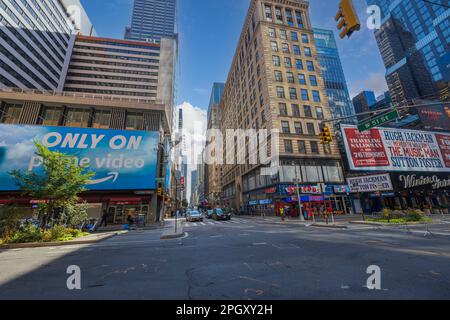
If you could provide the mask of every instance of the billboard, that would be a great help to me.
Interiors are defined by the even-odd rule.
[[[350,177],[346,179],[350,188],[351,193],[373,192],[386,191],[393,191],[393,186],[389,174],[380,174],[376,175],[372,175],[359,177]]]
[[[402,129],[380,128],[375,128],[365,132],[359,132],[355,126],[347,126],[342,126],[342,133],[347,157],[350,169],[358,171],[378,171],[401,172],[407,171],[438,172],[450,172],[450,134]]]
[[[40,142],[51,150],[56,151],[70,155],[80,165],[87,165],[89,169],[97,173],[85,187],[90,190],[149,190],[156,189],[157,156],[157,150],[159,142],[159,132],[131,131],[83,128],[34,126],[24,125],[6,125],[0,124],[0,191],[16,191],[17,187],[14,179],[8,174],[15,169],[39,173],[43,171],[42,159],[36,155],[34,141]]]

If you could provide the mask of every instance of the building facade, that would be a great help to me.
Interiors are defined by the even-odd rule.
[[[352,100],[353,104],[356,114],[360,114],[357,117],[358,121],[360,121],[368,118],[372,115],[368,114],[364,115],[360,115],[361,113],[365,113],[370,111],[370,108],[376,104],[377,102],[374,91],[364,91],[356,95]]]
[[[375,35],[386,69],[386,78],[394,106],[409,105],[412,98],[419,98],[435,100],[440,98],[439,84],[443,82],[448,86],[448,78],[445,82],[445,64],[439,63],[450,52],[450,9],[446,0],[439,0],[434,4],[424,1],[416,1],[402,0],[398,1],[378,0],[366,0],[369,5],[376,5],[381,8],[382,18],[382,24],[381,29],[376,31]]]
[[[333,31],[324,29],[314,28],[314,39],[316,44],[318,61],[320,66],[325,85],[325,88],[328,99],[331,116],[335,118],[350,117],[339,122],[349,124],[355,123],[355,118],[351,117],[355,115],[355,111],[351,101],[345,76]]]
[[[82,6],[78,0],[21,1],[11,0],[0,0],[0,87],[15,87],[25,89],[33,89],[55,91],[62,91],[71,51],[75,38],[75,32],[93,36],[95,32]]]
[[[176,6],[176,0],[134,0],[131,27],[127,28],[125,32],[125,39],[132,40],[154,42],[158,43],[163,38],[175,38],[175,32]]]
[[[205,188],[206,198],[211,205],[220,205],[221,193],[221,166],[216,163],[212,163],[206,166],[205,175]],[[207,117],[207,130],[220,130],[221,124],[221,111],[220,106],[221,100],[225,85],[224,83],[214,83],[211,94]],[[215,143],[212,140],[211,143]]]
[[[283,207],[286,214],[295,216],[299,214],[298,206],[300,201],[296,195],[295,181],[299,182],[300,196],[304,206],[303,214],[308,214],[319,202],[324,203],[326,193],[328,200],[325,204],[337,207],[336,211],[349,211],[350,201],[346,197],[337,194],[345,182],[337,144],[324,145],[320,144],[320,134],[323,127],[323,120],[331,118],[324,81],[321,75],[314,35],[309,16],[309,1],[290,1],[274,0],[270,1],[252,0],[250,5],[225,87],[221,103],[222,118],[221,129],[225,137],[227,129],[268,129],[270,145],[276,145],[280,152],[279,169],[277,174],[269,176],[261,174],[262,164],[227,164],[222,167],[222,192],[225,205],[239,209],[257,211],[266,211],[271,214],[278,214]],[[236,144],[225,144],[224,153],[236,150]],[[275,135],[275,130],[280,132],[279,136]]]
[[[52,93],[33,90],[12,89],[0,89],[0,124],[10,126],[25,125],[50,128],[61,130],[66,127],[73,131],[72,138],[80,137],[85,129],[92,129],[93,134],[104,129],[115,130],[123,133],[131,134],[135,132],[154,132],[159,135],[160,145],[164,143],[164,132],[168,130],[165,118],[165,105],[150,103],[127,98],[115,99],[110,96],[87,96],[82,93]],[[112,187],[107,190],[82,192],[80,199],[89,203],[89,218],[99,220],[104,209],[109,212],[108,222],[112,224],[123,224],[128,214],[134,217],[143,217],[146,223],[152,223],[160,219],[161,203],[156,194],[155,188],[141,190],[139,187],[132,186],[126,189]],[[9,190],[0,190],[0,205],[12,203],[19,204],[31,208],[32,201],[46,199],[29,199],[16,192]],[[163,151],[156,146],[154,151],[157,155],[154,160],[156,164],[153,172],[148,172],[147,180],[154,176],[158,178],[164,177],[163,156]],[[88,152],[90,157],[99,157],[94,149]],[[146,179],[145,174],[141,178]]]

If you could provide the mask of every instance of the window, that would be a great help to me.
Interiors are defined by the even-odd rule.
[[[272,9],[270,5],[265,5],[265,12],[266,20],[271,21],[272,21]]]
[[[44,106],[41,119],[42,125],[53,126],[59,126],[63,113],[63,108],[61,107]]]
[[[275,17],[277,21],[277,22],[281,22],[282,24],[283,20],[283,17],[281,8],[277,7],[275,7]]]
[[[277,42],[272,41],[271,43],[271,47],[273,52],[278,52],[278,46]]]
[[[296,100],[298,98],[297,96],[297,92],[295,88],[289,88],[290,99],[292,100]]]
[[[139,113],[129,113],[127,114],[126,123],[126,130],[143,130],[143,123],[144,125],[143,118],[143,114]]]
[[[285,67],[288,68],[292,68],[292,65],[291,58],[287,57],[285,57]]]
[[[311,153],[316,154],[320,153],[319,152],[319,147],[317,142],[313,141],[310,142],[311,149]]]
[[[330,182],[340,182],[344,181],[344,176],[342,170],[342,168],[338,165],[334,166],[323,166],[324,176],[325,174],[325,180],[323,181]]]
[[[305,117],[313,118],[311,117],[313,117],[312,113],[311,106],[307,105],[304,106],[304,111]]]
[[[290,140],[284,140],[284,145],[286,154],[287,153],[293,153],[293,148],[292,141]]]
[[[282,46],[282,52],[285,53],[290,53],[290,51],[289,44],[287,43],[283,43]]]
[[[275,81],[280,82],[282,82],[283,81],[282,72],[280,71],[274,71]]]
[[[307,123],[307,131],[308,135],[312,135],[315,136],[316,134],[314,123]]]
[[[298,78],[299,84],[304,85],[308,84],[306,82],[306,78],[304,74],[298,74]]]
[[[302,60],[298,59],[296,59],[296,66],[297,70],[302,70],[304,69]]]
[[[299,28],[304,28],[303,20],[303,16],[301,11],[296,11],[296,16],[297,24]]]
[[[288,83],[295,83],[294,76],[295,75],[291,72],[287,72],[286,75],[287,75],[287,79]]]
[[[300,47],[297,45],[293,45],[293,51],[295,55],[301,55]]]
[[[280,103],[279,106],[280,115],[283,116],[288,116],[287,107],[285,103]]]
[[[294,22],[292,14],[292,11],[287,9],[285,11],[286,17],[286,21],[289,26],[294,26]]]
[[[301,135],[303,134],[303,130],[302,123],[300,122],[296,122],[294,123],[295,133]]]
[[[310,75],[309,77],[311,86],[318,86],[317,79],[315,75]]]
[[[301,96],[303,101],[309,101],[309,95],[308,90],[304,89],[301,89]]]
[[[285,98],[285,94],[284,89],[283,87],[277,87],[277,97],[283,99]]]
[[[269,37],[274,38],[276,38],[276,32],[274,28],[269,28]]]
[[[106,110],[102,111],[101,112],[100,110],[95,112],[94,119],[92,126],[92,127],[97,128],[102,128],[106,129],[110,127],[111,113],[111,112]]]
[[[321,102],[321,99],[320,94],[317,90],[313,90],[312,92],[313,96],[313,101],[316,102]]]
[[[287,34],[286,30],[280,30],[280,38],[284,40],[287,40]]]
[[[3,123],[11,124],[15,124],[19,123],[21,113],[23,105],[19,104],[6,104],[6,105],[1,121]]]
[[[90,110],[84,109],[68,109],[66,119],[66,126],[71,127],[89,127]]]
[[[273,56],[273,62],[274,66],[281,66],[280,57],[278,56]]]
[[[298,41],[298,36],[297,32],[291,31],[291,37],[292,41]]]
[[[324,118],[323,110],[322,107],[320,107],[316,106],[315,108],[317,117],[318,119],[323,120]]]
[[[310,71],[315,71],[315,69],[314,65],[312,61],[307,61],[307,70]]]
[[[289,134],[290,133],[290,129],[289,122],[287,121],[281,121],[282,127],[282,133],[287,134]]]
[[[299,106],[296,104],[292,104],[292,113],[294,117],[300,117],[300,113]]]
[[[307,34],[302,34],[302,43],[307,44],[309,43],[309,38]]]
[[[301,154],[305,154],[307,153],[306,148],[306,146],[305,141],[298,141],[298,152]]]
[[[304,50],[306,58],[307,57],[312,57],[311,49],[309,47],[305,47]]]

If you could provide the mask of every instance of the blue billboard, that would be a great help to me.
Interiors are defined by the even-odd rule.
[[[151,190],[156,189],[157,155],[159,140],[159,132],[133,131],[85,128],[58,127],[0,124],[0,191],[17,191],[16,181],[8,174],[13,170],[20,170],[34,172],[38,174],[43,171],[43,160],[35,154],[36,150],[34,141],[38,141],[53,151],[57,151],[71,156],[79,165],[86,166],[96,174],[85,187],[90,190]]]

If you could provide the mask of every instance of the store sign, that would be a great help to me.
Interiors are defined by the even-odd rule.
[[[273,203],[274,202],[270,199],[265,199],[267,200],[260,200],[259,203],[261,205],[268,205]]]
[[[299,192],[299,193],[306,194],[321,194],[322,192],[321,187],[318,185],[308,185],[306,186],[298,186]],[[286,192],[291,195],[297,193],[297,186],[293,185],[294,186],[289,186],[286,188]]]
[[[334,192],[335,193],[337,194],[342,193],[350,193],[350,189],[349,186],[345,185],[340,185],[336,186],[333,186]]]
[[[258,201],[256,200],[254,201],[249,201],[249,205],[258,205]]]
[[[64,153],[71,157],[74,162],[95,172],[95,175],[85,187],[90,190],[151,190],[156,188],[157,149],[159,142],[159,132],[112,130],[85,128],[57,127],[18,125],[6,125],[0,124],[0,191],[17,191],[16,182],[9,173],[13,170],[21,170],[39,174],[43,172],[43,162],[41,157],[37,156],[34,141],[38,141],[53,151]]]
[[[414,173],[410,174],[399,174],[395,175],[395,179],[396,179],[399,190],[433,190],[446,189],[450,188],[450,175],[432,175],[424,173],[425,174],[419,174]]]
[[[420,119],[422,125],[432,130],[443,130],[450,131],[450,103],[435,104],[431,105],[426,105],[427,101],[417,100],[415,103],[424,105],[417,109],[417,113]]]
[[[277,191],[276,187],[274,187],[272,188],[267,189],[263,192],[266,194],[275,194]]]
[[[351,170],[364,171],[389,171],[391,172],[402,171],[450,172],[450,134],[411,130],[401,129],[377,128],[361,133],[355,126],[342,126],[345,148],[349,164]]]
[[[381,174],[379,175],[375,175],[356,177],[347,178],[348,185],[351,193],[375,192],[384,191],[393,191],[393,186],[389,174]]]

